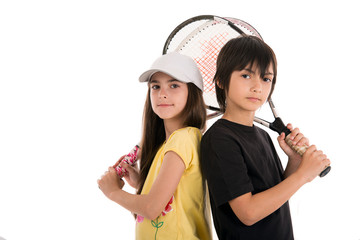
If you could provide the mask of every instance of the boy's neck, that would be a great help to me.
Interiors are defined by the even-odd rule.
[[[222,118],[239,124],[252,127],[255,114],[254,112],[239,112],[229,111],[225,111],[225,112]]]

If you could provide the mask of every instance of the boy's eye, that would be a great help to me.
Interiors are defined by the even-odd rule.
[[[266,82],[272,82],[272,79],[268,78],[267,78],[262,79]]]

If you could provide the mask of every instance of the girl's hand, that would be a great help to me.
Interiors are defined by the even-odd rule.
[[[301,146],[305,145],[308,146],[309,146],[309,140],[302,134],[298,128],[293,129],[292,125],[288,123],[287,127],[291,132],[289,136],[294,145]],[[282,134],[278,137],[278,141],[280,146],[285,153],[291,159],[296,159],[301,160],[301,156],[291,149],[291,147],[287,145],[287,144],[285,141],[285,133],[280,133]]]
[[[121,162],[120,165],[123,168],[128,171],[125,174],[124,172],[124,177],[128,184],[132,187],[136,189],[137,189],[140,175],[139,174],[139,170],[137,166],[138,165],[132,166],[124,162]]]
[[[123,188],[124,184],[125,184],[123,180],[119,178],[114,167],[109,167],[108,169],[97,182],[100,189],[109,199],[111,194],[112,193]]]
[[[120,166],[126,170],[128,171],[125,174],[124,172],[124,177],[128,184],[132,187],[136,189],[137,189],[138,185],[139,177],[139,170],[137,166],[138,165],[132,166],[122,161],[125,157],[127,155],[123,155],[113,166],[114,168],[120,164]]]
[[[121,156],[119,160],[113,165],[113,168],[116,168],[125,157],[127,155],[122,155],[124,156]]]

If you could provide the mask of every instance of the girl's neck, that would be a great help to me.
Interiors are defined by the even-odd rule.
[[[173,132],[179,129],[184,127],[183,122],[184,121],[174,120],[164,120],[164,125],[166,137],[166,141],[168,139]]]

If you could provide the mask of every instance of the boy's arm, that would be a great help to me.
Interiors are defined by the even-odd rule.
[[[254,195],[247,193],[229,201],[229,203],[233,211],[240,221],[246,225],[250,226],[266,217],[281,207],[285,202],[289,200],[292,195],[306,183],[312,181],[325,167],[331,161],[320,151],[316,150],[316,146],[312,146],[304,153],[303,158],[296,171],[279,184],[269,189]]]
[[[301,162],[301,157],[299,156],[295,156],[297,157],[290,157],[288,158],[288,162],[286,168],[284,172],[284,178],[286,178],[288,177],[295,172],[298,168]]]
[[[303,185],[306,183],[305,179],[300,176],[293,174],[287,178],[283,181],[277,185],[267,190],[254,195],[247,193],[232,200],[229,203],[233,211],[240,221],[245,225],[250,226],[261,220],[277,210]]]

